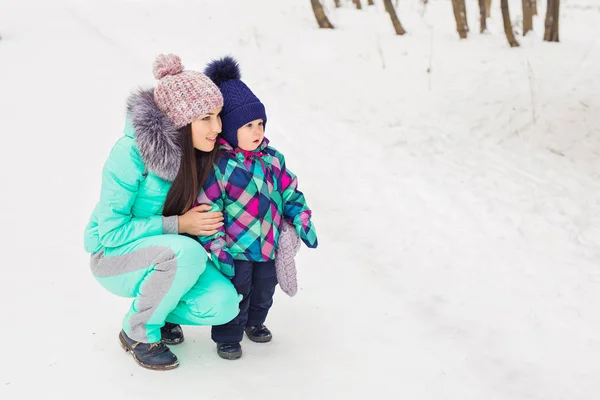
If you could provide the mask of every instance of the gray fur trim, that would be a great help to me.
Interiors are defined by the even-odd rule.
[[[135,132],[135,139],[143,161],[147,169],[168,182],[173,182],[179,170],[181,159],[181,150],[178,142],[179,132],[165,114],[159,110],[155,102],[153,89],[140,89],[130,95],[127,104],[127,110],[131,114]]]

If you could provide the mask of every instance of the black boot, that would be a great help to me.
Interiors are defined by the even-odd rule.
[[[242,350],[241,346],[239,342],[232,342],[230,343],[217,343],[217,352],[220,357],[225,359],[232,360],[239,359],[242,355]]]
[[[259,343],[263,343],[271,341],[272,335],[270,331],[264,324],[253,326],[249,326],[244,329],[248,337],[251,341]]]
[[[176,345],[181,343],[184,341],[184,337],[182,329],[180,325],[167,322],[165,324],[160,330],[161,334],[161,343],[168,345]]]
[[[161,342],[153,343],[146,343],[138,342],[128,337],[123,330],[119,335],[120,343],[124,350],[130,352],[137,363],[142,367],[153,370],[168,370],[176,368],[179,364],[177,358],[169,349],[166,345]]]

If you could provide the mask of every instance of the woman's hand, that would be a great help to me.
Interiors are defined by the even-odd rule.
[[[198,236],[207,236],[214,235],[221,226],[223,226],[223,217],[221,212],[208,212],[212,207],[208,205],[199,205],[199,206],[192,208],[183,215],[178,217],[178,232]]]

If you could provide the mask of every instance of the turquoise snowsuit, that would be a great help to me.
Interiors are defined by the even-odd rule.
[[[164,201],[179,168],[180,154],[176,139],[178,132],[154,103],[152,90],[132,94],[129,100],[127,120],[124,134],[114,146],[103,168],[100,199],[93,212],[84,234],[85,250],[91,254],[91,267],[94,277],[108,290],[116,295],[135,298],[123,321],[123,329],[129,337],[139,342],[153,343],[161,340],[160,329],[166,322],[193,325],[217,325],[227,323],[238,314],[238,294],[232,284],[211,262],[201,244],[194,239],[178,234],[178,216],[162,216]]]

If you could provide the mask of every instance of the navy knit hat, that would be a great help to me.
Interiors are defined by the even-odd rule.
[[[223,96],[224,102],[223,108],[221,113],[222,125],[222,137],[234,148],[238,147],[237,130],[244,125],[256,119],[263,119],[265,128],[267,121],[265,107],[241,79],[241,75],[238,63],[234,58],[228,56],[221,59],[211,61],[205,69],[205,73],[219,88]]]

